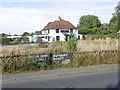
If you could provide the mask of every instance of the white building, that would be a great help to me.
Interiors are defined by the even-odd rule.
[[[120,34],[120,30],[116,33],[119,34]]]
[[[22,36],[7,36],[7,38],[15,39],[14,38],[16,39],[19,38],[22,38]]]
[[[76,39],[79,39],[77,38],[82,39],[82,35],[80,33],[78,36],[78,29],[72,24],[68,21],[64,21],[60,19],[59,21],[49,22],[42,30],[42,35],[34,35],[34,38],[36,36],[37,37],[41,37],[42,38],[42,42],[48,42],[59,41],[63,41],[63,42],[67,41],[71,33],[75,36]]]

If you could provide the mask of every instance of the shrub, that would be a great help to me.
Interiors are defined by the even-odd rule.
[[[81,27],[83,28],[79,28],[78,33],[81,34],[85,35],[88,34],[92,34],[93,32],[93,30],[89,28]]]
[[[75,39],[74,35],[71,34],[68,41],[67,42],[67,47],[70,52],[71,50],[71,52],[76,50],[76,47],[77,43]]]

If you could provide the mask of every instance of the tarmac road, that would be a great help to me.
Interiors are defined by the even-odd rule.
[[[80,73],[68,75],[57,76],[51,77],[47,77],[43,78],[41,77],[32,79],[11,81],[7,82],[3,82],[2,87],[5,88],[118,88],[118,71],[117,69],[115,70],[106,70],[95,72]]]

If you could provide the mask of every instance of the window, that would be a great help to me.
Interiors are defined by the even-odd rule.
[[[70,32],[73,33],[73,29],[70,29]]]
[[[48,33],[49,35],[49,31],[48,29]]]
[[[59,33],[59,29],[56,29],[56,33]]]
[[[44,36],[40,37],[43,38],[44,38]]]
[[[45,36],[45,39],[47,39],[47,36]]]
[[[61,33],[69,33],[69,30],[61,30]]]
[[[59,41],[60,40],[60,36],[56,36],[56,41]]]
[[[50,41],[50,37],[48,35],[48,41]]]

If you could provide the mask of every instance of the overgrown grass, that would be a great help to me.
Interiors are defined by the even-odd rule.
[[[98,40],[78,40],[77,45],[77,51],[95,51],[108,50],[118,50],[118,39],[104,40],[100,40],[96,39]]]
[[[108,64],[118,64],[118,51],[116,50],[111,50],[107,51],[97,51],[87,52],[83,52],[75,53],[73,56],[72,66],[74,67],[87,66],[95,65]]]
[[[36,46],[29,46],[25,48],[21,45],[16,48],[2,48],[2,53],[4,57],[2,60],[2,73],[5,74],[12,73],[29,72],[33,71],[48,70],[62,68],[71,67],[75,67],[88,66],[93,65],[110,64],[117,64],[118,62],[118,41],[117,39],[113,39],[111,40],[81,40],[77,41],[77,48],[73,55],[72,63],[67,65],[59,64],[61,65],[50,65],[47,67],[37,68],[31,65],[31,67],[28,63],[28,61],[29,61],[27,57],[23,57],[23,56],[11,58],[7,58],[7,56],[22,55],[36,54],[41,53],[45,53],[62,52],[66,52],[68,51],[67,46],[67,44],[63,42],[55,42],[51,44],[50,45],[48,48],[40,48]]]
[[[65,51],[66,52],[67,51],[66,44],[67,43],[56,41],[58,42],[52,42],[54,43],[50,44],[48,48],[41,48],[37,46],[30,46],[30,45],[26,47],[24,47],[20,44],[21,45],[17,45],[17,47],[13,48],[4,47],[0,48],[1,51],[0,56],[6,56],[21,55],[27,55],[31,54],[44,53],[49,53],[60,52]]]
[[[37,46],[32,46],[22,47],[22,45],[18,45],[18,47],[16,48],[8,48],[4,47],[0,48],[1,54],[0,52],[0,56],[9,56],[18,54],[22,55],[31,54],[44,53],[59,52],[66,52],[68,51],[67,47],[67,43],[63,42],[56,41],[58,42],[52,42],[54,43],[50,44],[48,48],[40,48]],[[78,40],[77,43],[77,52],[80,51],[78,52],[85,51],[93,51],[108,50],[118,50],[118,41],[117,39],[114,39],[110,40]]]

